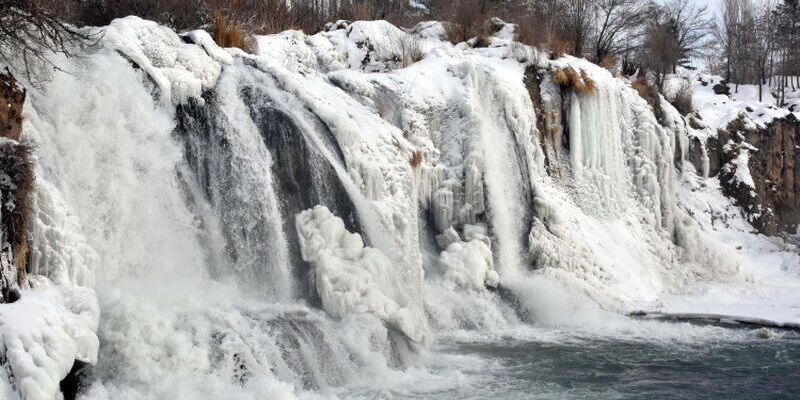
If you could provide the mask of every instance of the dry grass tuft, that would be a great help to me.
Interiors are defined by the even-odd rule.
[[[563,68],[552,71],[551,76],[555,84],[563,88],[569,87],[570,81],[569,77],[566,71],[572,68]]]
[[[601,61],[599,65],[612,73],[612,75],[617,76],[617,71],[616,62],[614,58],[610,56],[607,56]]]
[[[596,84],[588,75],[585,70],[576,71],[576,69],[570,66],[558,69],[552,71],[551,76],[554,82],[565,90],[572,90],[579,93],[586,94],[594,93],[596,89]]]
[[[419,151],[413,151],[412,154],[411,159],[410,157],[409,162],[412,167],[412,168],[416,168],[421,164],[422,160],[422,153]]]
[[[585,70],[580,70],[580,80],[576,82],[575,87],[576,91],[581,93],[588,94],[594,93],[596,89],[596,85],[594,81],[589,77]]]
[[[475,41],[473,47],[478,48],[485,48],[490,46],[491,44],[491,38],[489,32],[488,34],[485,30],[481,30],[483,31],[478,32],[475,38]]]
[[[222,47],[235,47],[249,53],[253,52],[253,39],[246,33],[241,25],[234,22],[225,17],[221,12],[216,12],[213,17],[213,35],[217,44]]]
[[[675,94],[674,99],[672,99],[671,104],[683,115],[688,115],[694,111],[693,100],[693,94],[691,84],[684,82]]]
[[[412,35],[407,35],[402,39],[400,41],[400,52],[402,59],[402,63],[403,67],[407,67],[412,64],[424,59],[424,54],[421,43],[417,37]]]
[[[659,101],[659,91],[654,85],[650,85],[644,77],[641,76],[631,83],[632,88],[636,90],[641,97],[650,105],[654,112]]]

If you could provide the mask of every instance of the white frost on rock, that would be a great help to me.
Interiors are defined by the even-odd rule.
[[[325,310],[334,317],[342,318],[350,314],[365,313],[373,315],[402,332],[415,342],[423,342],[429,334],[420,302],[409,295],[406,283],[409,272],[400,267],[379,250],[364,246],[361,234],[348,232],[342,220],[334,215],[324,206],[316,206],[297,215],[296,224],[303,259],[315,266],[312,278]]]
[[[755,184],[749,169],[750,148],[753,146],[740,146],[737,157],[732,160],[723,166],[723,170],[727,173],[734,173],[731,179],[738,183],[746,186],[754,190],[755,188]],[[751,193],[755,193],[753,190]]]
[[[494,267],[492,253],[488,246],[481,240],[476,239],[468,242],[458,242],[450,244],[440,255],[439,264],[445,279],[465,289],[482,290],[487,286],[496,287],[499,283],[500,278]]]
[[[217,61],[224,64],[233,64],[233,55],[218,45],[216,43],[208,32],[204,30],[195,30],[184,34],[191,42],[200,46],[205,50],[207,54]]]

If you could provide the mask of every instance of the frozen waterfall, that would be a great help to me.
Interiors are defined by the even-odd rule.
[[[678,134],[659,125],[647,103],[623,80],[586,61],[570,58],[550,62],[529,49],[531,60],[518,62],[508,39],[495,38],[493,47],[476,49],[439,40],[440,24],[423,23],[410,34],[382,21],[340,24],[310,37],[294,30],[260,38],[257,55],[217,47],[204,31],[180,35],[154,23],[129,16],[106,27],[103,39],[77,59],[58,59],[61,68],[44,88],[32,90],[25,108],[25,135],[37,144],[37,194],[30,272],[37,276],[31,294],[68,317],[52,329],[44,367],[31,361],[38,357],[6,338],[10,370],[25,400],[52,400],[74,359],[96,363],[94,379],[84,393],[86,399],[287,398],[356,387],[355,393],[374,393],[374,382],[392,381],[404,370],[416,370],[442,330],[498,331],[525,323],[560,324],[585,305],[608,312],[628,312],[632,303],[650,300],[696,276],[722,276],[735,272],[735,261],[719,256],[698,235],[676,202],[673,156]],[[561,92],[548,73],[568,64],[585,70],[598,86],[593,94]],[[545,142],[539,130],[534,102],[563,117],[564,143]],[[426,58],[405,68],[398,64],[396,41],[416,34]],[[540,71],[542,101],[533,101],[524,80],[531,70]],[[563,170],[562,174],[548,174],[545,154]],[[36,337],[35,332],[17,332],[20,343]],[[69,329],[69,317],[79,320],[80,329]]]

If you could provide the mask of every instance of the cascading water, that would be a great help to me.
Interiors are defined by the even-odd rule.
[[[671,133],[659,126],[646,103],[622,81],[586,61],[570,60],[599,83],[596,94],[559,93],[546,72],[562,63],[537,59],[521,64],[504,38],[487,50],[456,47],[437,39],[438,24],[422,24],[417,30],[427,57],[408,68],[399,69],[396,42],[410,35],[384,22],[345,24],[310,37],[295,31],[259,38],[260,54],[252,55],[218,48],[203,31],[180,36],[154,23],[130,18],[114,21],[99,44],[77,60],[58,60],[64,67],[45,88],[33,91],[26,109],[26,134],[38,144],[38,179],[31,270],[64,287],[79,288],[86,303],[68,309],[87,318],[88,331],[98,323],[93,287],[99,304],[99,354],[93,383],[85,391],[86,398],[264,398],[317,393],[371,396],[414,379],[428,379],[441,364],[427,353],[437,339],[460,331],[505,332],[525,326],[522,321],[559,325],[586,306],[590,312],[626,311],[625,304],[649,299],[703,270],[700,248],[675,202]],[[567,112],[568,150],[541,138],[531,95],[523,83],[527,67],[545,71],[543,100]],[[547,167],[564,166],[562,176],[548,176]],[[81,356],[92,363],[91,346]],[[26,399],[51,398],[44,392]]]

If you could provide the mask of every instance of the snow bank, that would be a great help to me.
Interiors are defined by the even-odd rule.
[[[753,146],[744,146],[739,149],[737,157],[732,160],[723,166],[722,170],[728,173],[732,173],[732,178],[730,178],[735,181],[731,183],[738,183],[746,186],[754,190],[755,190],[755,185],[749,168],[750,148]],[[755,191],[750,192],[755,196]],[[728,143],[726,146],[730,146]]]
[[[324,206],[317,206],[313,209],[304,211],[296,217],[296,226],[300,241],[303,260],[314,264],[313,279],[317,291],[327,312],[338,319],[354,313],[368,313],[379,318],[402,332],[415,342],[422,342],[428,334],[421,306],[416,299],[411,298],[398,275],[406,274],[408,271],[397,270],[391,260],[379,250],[364,246],[361,235],[347,231],[342,220],[334,215]]]

